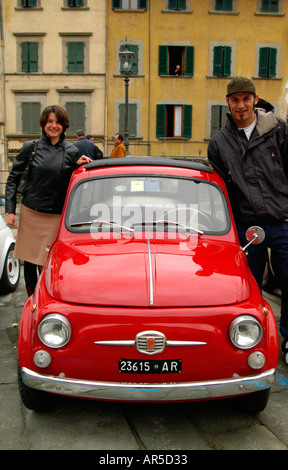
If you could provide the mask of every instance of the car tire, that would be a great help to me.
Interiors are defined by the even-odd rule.
[[[270,396],[271,390],[271,388],[263,390],[262,390],[258,392],[251,393],[244,396],[240,397],[241,401],[241,408],[242,410],[247,412],[252,415],[254,415],[264,410],[268,402]]]
[[[49,393],[37,390],[30,387],[23,383],[21,371],[18,364],[18,386],[20,394],[21,399],[26,408],[35,411],[41,412],[46,411],[51,407],[52,397]]]
[[[2,276],[0,280],[0,293],[5,294],[15,291],[18,286],[20,277],[20,263],[18,259],[13,258],[14,248],[15,244],[11,244],[7,253],[5,260]]]

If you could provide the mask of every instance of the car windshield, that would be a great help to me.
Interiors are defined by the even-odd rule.
[[[101,177],[81,181],[73,188],[68,203],[65,220],[67,229],[72,232],[98,232],[125,231],[131,233],[147,231],[178,232],[197,233],[201,235],[205,233],[222,234],[228,230],[230,222],[225,198],[221,189],[215,184],[197,179],[152,175],[123,175],[119,176]]]

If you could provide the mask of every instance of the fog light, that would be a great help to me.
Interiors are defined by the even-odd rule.
[[[51,364],[52,360],[52,359],[49,353],[43,350],[40,350],[36,352],[34,356],[34,361],[35,365],[41,368],[45,368],[49,366]]]
[[[249,356],[247,361],[249,366],[253,369],[259,369],[263,367],[265,363],[265,357],[263,353],[259,352],[254,352],[250,355]]]

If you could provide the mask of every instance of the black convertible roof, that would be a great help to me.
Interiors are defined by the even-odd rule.
[[[96,168],[110,167],[123,166],[134,166],[138,165],[143,166],[160,166],[173,167],[184,168],[212,173],[214,172],[209,167],[202,163],[187,160],[173,159],[168,158],[164,157],[126,157],[124,158],[106,158],[98,160],[94,160],[86,165],[84,169],[88,170]]]

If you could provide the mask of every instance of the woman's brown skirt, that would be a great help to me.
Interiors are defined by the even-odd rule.
[[[18,228],[14,253],[14,257],[18,259],[42,266],[44,265],[48,254],[47,248],[52,244],[56,237],[61,215],[43,213],[30,209],[22,204],[20,212]]]

